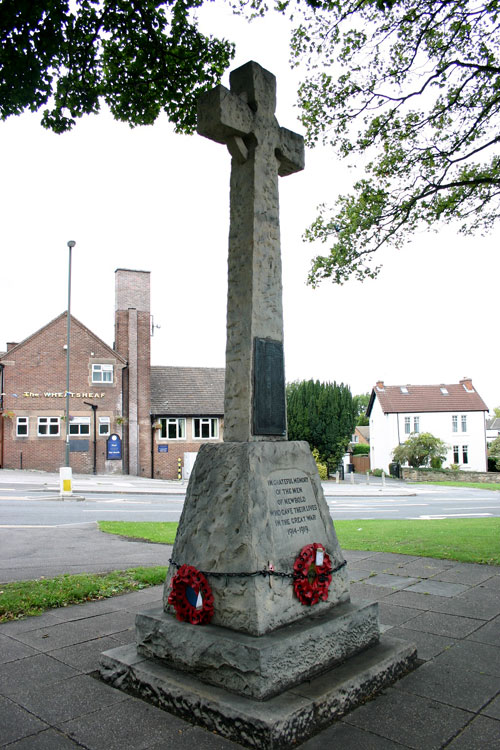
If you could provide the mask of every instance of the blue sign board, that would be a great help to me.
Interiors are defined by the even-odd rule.
[[[158,445],[158,452],[161,453],[168,453],[168,445]]]
[[[121,460],[122,456],[122,442],[120,436],[116,434],[111,434],[106,442],[106,460]]]

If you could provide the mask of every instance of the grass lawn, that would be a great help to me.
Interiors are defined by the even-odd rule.
[[[345,549],[379,551],[455,560],[463,562],[485,563],[500,565],[500,518],[481,519],[405,520],[354,520],[336,521],[335,526],[341,547]],[[177,523],[162,523],[108,522],[99,522],[100,530],[125,536],[170,544],[174,541]]]
[[[0,623],[42,613],[48,609],[101,599],[163,583],[167,571],[166,567],[145,568],[141,567],[107,574],[83,574],[58,576],[54,578],[7,583],[0,586]]]
[[[500,484],[498,483],[465,482],[443,481],[425,481],[420,482],[408,482],[408,484],[429,485],[436,485],[468,489],[468,488],[500,491]]]
[[[157,543],[172,544],[174,543],[178,525],[178,522],[132,522],[110,521],[99,521],[98,524],[101,531],[130,538],[144,540]]]
[[[481,519],[450,519],[421,521],[379,520],[358,520],[336,521],[335,526],[341,547],[350,550],[380,551],[477,563],[500,565],[500,518]],[[27,616],[39,614],[48,609],[105,598],[163,583],[167,567],[137,568],[100,575],[94,574],[65,575],[50,579],[9,583],[0,587],[0,623]],[[99,527],[103,531],[133,538],[167,544],[173,544],[178,523],[130,522],[104,522],[99,522]]]

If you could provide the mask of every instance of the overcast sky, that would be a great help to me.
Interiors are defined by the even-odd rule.
[[[227,250],[230,158],[225,147],[198,136],[177,136],[164,117],[155,126],[132,129],[104,113],[79,121],[72,132],[58,137],[39,126],[40,115],[25,115],[0,123],[2,158],[0,200],[2,223],[0,350],[10,341],[21,341],[67,308],[68,240],[75,240],[72,273],[72,313],[106,342],[113,345],[114,303],[114,270],[119,267],[150,271],[155,332],[152,341],[152,364],[182,366],[224,366]],[[283,264],[286,380],[310,378],[347,383],[354,394],[369,391],[379,378],[391,385],[453,383],[468,375],[490,409],[500,404],[498,337],[498,286],[500,259],[496,237],[464,238],[444,226],[438,233],[419,233],[404,250],[378,253],[385,267],[376,281],[351,282],[339,288],[328,282],[315,291],[305,284],[312,256],[325,251],[324,246],[304,243],[301,236],[320,202],[333,203],[338,195],[348,190],[352,176],[327,148],[306,151],[306,171],[280,179],[281,232]],[[279,18],[246,23],[210,5],[202,10],[203,26],[238,43],[233,68],[253,59],[278,76],[277,118],[282,126],[301,132],[294,103],[299,74],[289,68],[287,25]]]

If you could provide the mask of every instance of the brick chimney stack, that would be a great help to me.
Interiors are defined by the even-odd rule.
[[[380,391],[384,391],[384,381],[380,381],[380,380],[376,382],[376,389]]]
[[[458,382],[464,386],[465,390],[469,392],[473,392],[474,390],[471,378],[465,376]]]
[[[127,420],[123,426],[124,434],[128,439],[123,442],[129,447],[124,456],[124,471],[137,476],[151,476],[151,432],[150,403],[151,399],[150,374],[150,272],[125,269],[116,269],[115,277],[115,350],[127,359],[128,366],[123,375],[123,415]]]

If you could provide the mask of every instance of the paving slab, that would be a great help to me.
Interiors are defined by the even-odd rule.
[[[409,623],[413,618],[418,616],[422,612],[414,608],[410,608],[392,605],[383,601],[379,605],[379,614],[380,622],[384,625],[394,626],[404,623]]]
[[[78,674],[76,670],[45,654],[38,654],[34,656],[24,658],[21,662],[17,661],[4,664],[0,672],[0,695],[7,697],[24,688],[30,688],[34,683],[45,688],[51,684]]]
[[[398,638],[402,640],[409,639],[416,645],[417,649],[418,658],[423,661],[429,661],[456,643],[454,639],[411,629],[411,622],[408,622],[405,627],[393,627],[388,630],[391,636]]]
[[[443,747],[462,729],[472,720],[474,714],[430,699],[407,693],[391,688],[375,700],[363,705],[344,718],[345,723],[351,724],[381,736],[415,750],[436,750]]]
[[[403,678],[395,685],[395,689],[433,699],[452,706],[474,712],[478,712],[500,692],[500,677],[454,668],[433,662],[428,662],[412,673]]]
[[[121,703],[102,708],[102,709],[62,724],[58,727],[62,732],[88,750],[131,750],[148,750],[156,743],[163,743],[164,748],[175,748],[179,732],[190,729],[189,723],[135,698],[129,698]]]
[[[491,701],[488,705],[483,708],[481,713],[486,716],[500,720],[500,695]]]
[[[425,579],[437,576],[438,577],[442,574],[444,575],[450,568],[450,563],[447,561],[423,559],[419,559],[417,558],[403,567],[407,575]]]
[[[75,750],[76,746],[74,742],[55,729],[50,728],[35,734],[33,734],[8,746],[8,750]]]
[[[432,612],[423,612],[411,620],[409,626],[413,630],[419,630],[437,635],[446,636],[453,638],[464,638],[471,633],[480,627],[480,621],[465,617]]]
[[[499,750],[500,733],[500,640],[498,633],[500,614],[500,569],[488,566],[469,566],[447,562],[443,574],[437,572],[431,582],[464,585],[467,589],[458,595],[442,596],[372,585],[373,577],[362,583],[353,583],[351,589],[354,600],[378,601],[385,635],[416,643],[423,665],[395,686],[294,749],[321,750],[338,747],[344,750],[431,750],[445,747],[454,750]],[[93,677],[102,652],[134,641],[133,614],[153,607],[161,599],[162,587],[155,587],[107,600],[57,609],[43,615],[0,625],[0,704],[0,748],[11,750],[111,750],[194,750],[230,750],[242,745],[203,729],[120,692],[121,702],[95,707],[104,685]],[[411,560],[401,569],[401,557],[354,551],[345,555],[359,572],[377,563],[401,578],[415,578],[427,584],[430,561]],[[76,687],[73,698],[63,690],[68,684]],[[422,578],[415,572],[422,561]],[[26,709],[18,700],[29,704],[34,713]],[[457,580],[438,580],[443,576]],[[74,710],[78,715],[67,718]]]
[[[37,654],[37,650],[30,647],[12,638],[0,634],[0,665],[5,663],[22,659],[28,656],[32,656]]]
[[[476,585],[486,581],[497,574],[497,569],[493,566],[466,563],[462,563],[438,573],[434,577],[435,580],[472,585]]]
[[[301,750],[325,750],[328,748],[340,748],[343,750],[401,750],[402,746],[370,732],[345,723],[341,720],[300,746]]]
[[[468,639],[484,643],[490,644],[495,646],[500,644],[500,617],[498,617],[482,626],[468,636]]]
[[[468,591],[468,586],[462,584],[441,582],[434,579],[415,582],[407,588],[412,592],[427,594],[431,594],[437,596],[452,598]]]
[[[112,635],[117,632],[127,630],[134,626],[135,614],[130,612],[123,610],[71,621],[59,623],[20,634],[16,638],[23,643],[35,648],[40,652],[46,652],[66,646],[89,641],[94,638],[106,635]]]
[[[447,746],[448,750],[500,750],[500,722],[489,719],[486,717],[479,716],[472,721],[451,743]]]
[[[369,578],[369,586],[384,587],[391,589],[393,591],[407,588],[413,584],[417,584],[417,579],[403,576],[386,573],[381,573]]]
[[[436,657],[436,663],[443,667],[460,668],[466,670],[477,671],[486,674],[500,676],[500,646],[493,646],[468,640],[458,641],[453,647],[452,647]]]
[[[42,730],[47,728],[47,725],[24,709],[4,697],[0,696],[0,747],[4,747],[10,743],[29,735],[34,734]]]
[[[102,683],[87,675],[77,675],[77,676],[48,685],[41,691],[38,685],[12,692],[11,696],[17,704],[42,720],[52,725],[57,725],[95,711],[121,702],[127,698],[125,694]]]

